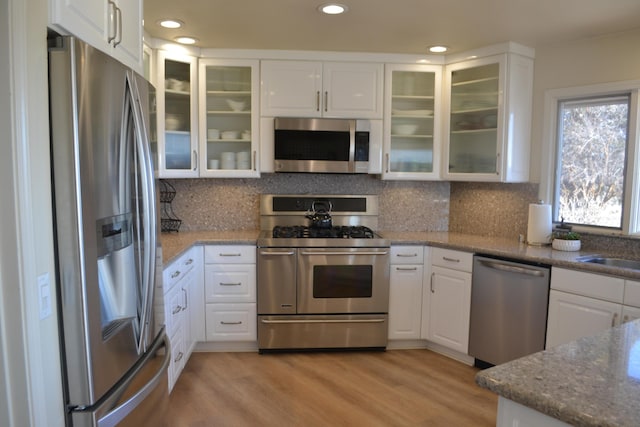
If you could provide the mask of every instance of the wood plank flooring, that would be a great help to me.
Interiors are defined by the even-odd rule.
[[[248,353],[194,353],[170,395],[167,422],[171,427],[246,426],[372,426],[495,426],[498,397],[474,384],[476,369],[427,350],[413,350],[389,350],[385,352],[333,352],[268,354]]]

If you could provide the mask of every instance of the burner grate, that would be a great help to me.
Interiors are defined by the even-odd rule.
[[[372,230],[365,226],[334,226],[330,228],[319,228],[304,226],[274,226],[272,233],[272,238],[344,238],[346,239],[351,238],[355,239],[362,238],[374,238],[375,236]]]

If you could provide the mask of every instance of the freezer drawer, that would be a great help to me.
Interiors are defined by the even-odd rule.
[[[550,269],[546,266],[535,266],[511,261],[475,256],[473,265],[470,326],[469,354],[478,360],[494,365],[500,364],[544,349],[549,290]]]

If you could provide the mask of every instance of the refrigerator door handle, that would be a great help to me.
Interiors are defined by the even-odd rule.
[[[162,364],[158,370],[149,381],[132,396],[120,405],[98,420],[97,427],[114,427],[130,413],[156,388],[160,381],[165,380],[164,374],[168,368],[171,358],[170,343],[163,327],[162,334],[158,338],[143,358],[138,362],[128,378],[131,379],[154,357],[156,352],[165,346],[164,358]],[[111,394],[117,396],[123,392],[129,385],[130,381],[125,381]]]
[[[131,100],[131,106],[133,115],[136,144],[141,171],[143,193],[143,228],[145,235],[141,240],[144,244],[143,275],[143,282],[141,291],[142,301],[141,308],[140,331],[138,346],[138,354],[144,353],[147,341],[146,335],[150,326],[151,313],[153,302],[153,285],[155,270],[156,244],[156,232],[157,226],[156,222],[155,209],[156,204],[154,188],[154,177],[146,124],[141,104],[139,91],[137,87],[135,78],[132,73],[128,73],[127,77]]]

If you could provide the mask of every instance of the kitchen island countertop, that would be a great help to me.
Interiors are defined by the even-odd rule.
[[[580,426],[638,426],[640,421],[640,319],[619,326],[597,335],[583,338],[500,365],[479,372],[476,376],[476,382],[482,387],[488,389],[505,398],[571,425]]]

